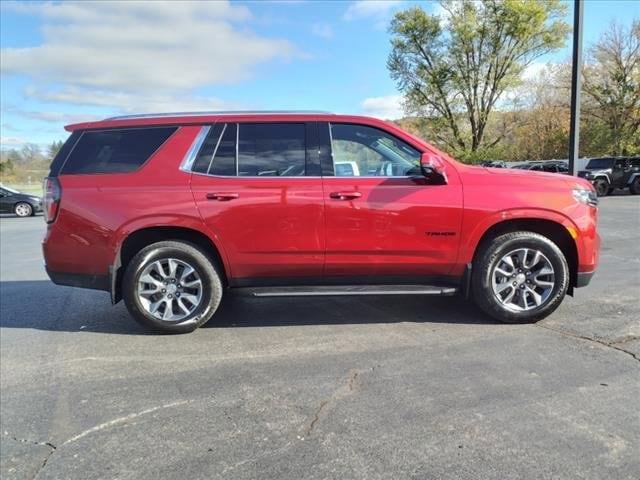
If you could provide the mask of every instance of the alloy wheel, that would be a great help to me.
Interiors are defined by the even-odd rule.
[[[503,308],[515,312],[531,310],[545,304],[550,297],[555,285],[555,274],[553,266],[547,257],[539,250],[527,248],[520,248],[505,254],[495,265],[491,274],[493,292],[496,298]]]
[[[192,314],[202,302],[203,286],[200,276],[194,267],[185,261],[174,258],[166,258],[154,261],[145,267],[138,278],[137,294],[139,302],[148,313],[161,320],[169,322],[176,322],[182,320]]]

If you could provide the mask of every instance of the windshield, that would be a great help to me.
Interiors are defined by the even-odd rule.
[[[606,169],[612,167],[615,159],[609,158],[600,158],[598,159],[593,159],[589,160],[586,169]]]

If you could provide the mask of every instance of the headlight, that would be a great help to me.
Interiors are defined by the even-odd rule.
[[[572,191],[574,197],[578,202],[592,206],[597,208],[598,203],[598,199],[596,193],[592,190],[581,188],[574,188]]]

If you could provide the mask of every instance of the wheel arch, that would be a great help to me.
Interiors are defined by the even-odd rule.
[[[637,178],[640,178],[640,172],[636,172],[638,173],[632,173],[629,178],[626,184],[627,187],[631,185]]]
[[[601,180],[603,180],[610,184],[611,184],[611,182],[610,177],[606,174],[601,174],[603,173],[599,174],[592,179],[592,181]]]
[[[577,283],[578,261],[578,248],[574,239],[565,225],[557,221],[547,218],[524,218],[515,218],[499,221],[491,225],[485,229],[478,239],[473,250],[472,262],[475,261],[477,255],[483,243],[502,234],[517,231],[528,231],[540,234],[548,238],[558,246],[567,260],[570,272],[570,281],[568,294],[573,295],[573,289]]]
[[[202,249],[219,270],[222,278],[223,283],[226,287],[228,276],[228,269],[224,260],[223,254],[213,240],[203,232],[193,228],[181,226],[151,226],[140,228],[127,234],[121,241],[110,272],[111,280],[111,296],[113,304],[118,302],[122,299],[121,290],[122,277],[127,266],[136,253],[146,246],[160,241],[173,240],[183,241],[194,244]]]

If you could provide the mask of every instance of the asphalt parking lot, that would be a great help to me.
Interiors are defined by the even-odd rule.
[[[252,299],[229,295],[214,320],[193,334],[177,336],[150,335],[130,319],[122,303],[112,308],[107,293],[56,286],[49,282],[42,266],[40,243],[45,228],[42,218],[0,218],[0,387],[0,476],[4,479],[46,479],[271,478],[275,479],[328,478],[370,479],[399,478],[484,479],[532,478],[639,479],[640,471],[640,197],[618,195],[601,200],[602,265],[589,287],[577,291],[549,318],[536,325],[498,325],[458,298],[381,297],[377,298]]]

